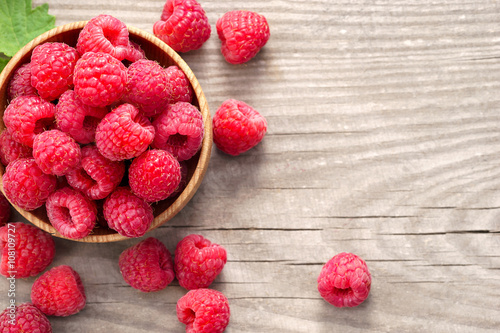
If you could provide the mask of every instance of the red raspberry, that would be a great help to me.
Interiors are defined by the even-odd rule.
[[[170,84],[170,89],[169,104],[174,104],[178,102],[186,102],[191,103],[193,96],[193,90],[190,82],[185,73],[176,65],[173,65],[166,68],[165,71],[167,75],[167,79]]]
[[[103,210],[104,217],[109,227],[117,232],[121,235],[128,237],[139,237],[144,235],[152,224],[154,217],[152,207],[145,201],[132,193],[128,188],[122,187],[118,187],[111,195],[107,197],[104,203]]]
[[[0,161],[5,167],[12,161],[18,158],[23,158],[32,157],[32,148],[18,142],[14,140],[8,130],[4,130],[4,131],[0,133]]]
[[[233,99],[229,99],[222,104],[213,117],[213,140],[216,145],[221,151],[234,156],[238,155],[252,148],[262,140],[267,130],[267,122],[265,118],[254,109],[245,103]]]
[[[72,239],[80,239],[89,235],[95,226],[97,215],[97,207],[94,201],[87,197],[81,192],[69,187],[64,187],[52,193],[48,198],[46,202],[46,209],[49,220],[53,227],[64,237]]]
[[[129,44],[127,49],[127,53],[125,59],[133,63],[134,62],[143,59],[147,58],[146,57],[144,50],[142,49],[140,45],[132,41],[129,41]]]
[[[126,283],[143,292],[152,292],[161,290],[167,287],[173,280],[175,276],[173,268],[173,262],[171,254],[162,242],[153,237],[149,237],[135,245],[122,252],[119,258],[119,265],[120,271]]]
[[[73,90],[68,90],[61,95],[56,106],[55,113],[55,117],[58,129],[69,134],[80,144],[87,144],[93,142],[95,139],[95,131],[98,124],[102,119],[108,113],[108,109],[104,107],[92,107],[85,104],[78,98]]]
[[[20,96],[11,101],[11,102],[4,111],[3,120],[13,139],[32,148],[35,135],[40,133],[46,129],[50,128],[54,124],[55,105],[37,96],[31,96]]]
[[[8,84],[7,93],[8,100],[12,100],[18,96],[29,95],[37,95],[37,91],[31,84],[31,63],[26,63],[16,69],[13,75]]]
[[[65,265],[61,265],[52,268],[36,279],[32,286],[31,293],[31,301],[40,311],[49,316],[61,316],[63,317],[75,314],[84,308],[86,303],[86,297],[84,287],[79,274],[69,266]]]
[[[355,307],[362,303],[369,295],[371,284],[371,275],[365,262],[357,256],[351,253],[340,253],[335,256],[326,263],[323,267],[318,278],[318,291],[325,300],[336,307]]]
[[[50,323],[46,316],[37,308],[32,303],[24,303],[17,306],[9,305],[0,315],[0,332],[5,333],[20,333],[25,332],[48,333],[52,333],[52,328]]]
[[[81,152],[80,147],[71,136],[58,130],[51,130],[40,133],[35,137],[33,147],[33,156],[37,164],[44,173],[62,176],[70,171],[79,167],[81,159]]]
[[[11,213],[11,207],[10,203],[5,196],[4,196],[2,192],[0,192],[0,226],[4,225],[10,219]]]
[[[267,42],[270,36],[270,31],[268,23],[265,17],[255,12],[237,10],[225,13],[216,23],[216,27],[219,38],[221,41],[221,51],[226,61],[232,64],[241,64],[246,62],[253,58]]]
[[[220,273],[227,261],[227,254],[225,249],[221,246],[212,242],[200,235],[192,234],[187,236],[177,244],[175,252],[175,266],[176,276],[181,286],[188,290],[208,287]]]
[[[171,153],[180,161],[187,160],[196,154],[201,147],[204,134],[204,125],[202,116],[199,110],[191,104],[186,102],[179,102],[170,106],[158,116],[153,122],[156,134],[151,147],[165,150]]]
[[[94,200],[104,199],[107,196],[120,184],[125,173],[125,164],[121,161],[111,161],[100,154],[95,145],[88,145],[81,149],[82,155],[81,168],[70,172],[65,176],[70,186],[83,192],[90,198]]]
[[[74,76],[74,90],[76,94],[84,104],[95,107],[103,107],[111,104],[121,99],[125,90],[127,79],[127,69],[121,62],[107,53],[99,52],[87,52],[79,59],[75,67]]]
[[[176,310],[178,319],[181,323],[186,324],[186,333],[223,333],[228,324],[230,317],[230,309],[228,299],[220,292],[215,290],[202,288],[202,289],[191,290],[178,300]]]
[[[37,89],[38,94],[43,98],[50,101],[56,99],[65,91],[73,87],[73,72],[79,57],[78,53],[76,49],[64,43],[57,42],[51,43],[47,42],[36,46],[33,50],[31,58],[31,83],[33,87]]]
[[[127,72],[128,76],[128,80],[125,94],[123,100],[138,107],[147,117],[151,117],[157,114],[167,106],[170,91],[169,86],[168,77],[163,67],[154,61],[145,59],[136,61],[130,65]]]
[[[185,52],[198,49],[210,38],[211,28],[205,12],[199,3],[194,0],[166,0],[160,20],[155,23],[153,27],[153,33],[159,38],[169,45],[172,49],[178,52]]]
[[[127,159],[131,159],[138,156],[145,151],[152,142],[154,138],[155,134],[154,128],[148,119],[134,106],[130,104],[122,104],[106,115],[97,127],[95,136],[97,148],[103,156],[113,161],[118,161]]]
[[[163,200],[169,197],[177,188],[181,179],[180,164],[174,156],[166,151],[153,149],[145,152],[133,160],[129,168],[129,184],[133,193],[142,198],[148,202],[154,202]]]
[[[0,247],[1,253],[0,274],[7,277],[24,278],[35,276],[40,273],[51,264],[55,254],[55,242],[50,234],[32,225],[19,222],[14,222],[6,225],[0,228]],[[12,252],[14,252],[15,261],[12,263]]]
[[[118,19],[109,15],[98,15],[87,22],[87,23],[81,31],[79,35],[76,48],[81,55],[87,52],[103,52],[109,54],[120,61],[126,58],[128,53],[129,39],[129,33],[125,24]]]
[[[43,205],[49,196],[56,188],[57,181],[54,175],[45,174],[38,166],[33,158],[21,158],[9,163],[2,178],[4,191],[7,198],[14,204],[25,210],[33,210]]]

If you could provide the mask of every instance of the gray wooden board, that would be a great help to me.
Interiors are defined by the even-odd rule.
[[[197,77],[207,97],[212,115],[224,100],[233,98],[248,102],[268,119],[269,131],[261,144],[237,158],[222,154],[214,148],[208,172],[197,194],[174,219],[147,235],[159,238],[173,252],[179,239],[196,232],[227,248],[229,262],[212,286],[229,297],[232,318],[226,332],[423,332],[492,332],[500,330],[500,71],[500,2],[492,0],[470,1],[382,1],[318,0],[200,1],[212,24],[212,36],[202,49],[182,55]],[[51,266],[69,264],[80,273],[86,289],[88,304],[79,314],[65,318],[50,318],[55,332],[182,332],[185,327],[176,320],[175,303],[185,292],[176,281],[160,292],[147,294],[132,289],[122,279],[116,262],[120,253],[139,239],[107,244],[85,244],[57,239],[57,254]],[[357,308],[338,309],[323,301],[316,290],[316,279],[325,261],[341,251],[354,252],[366,260],[374,281],[369,299]],[[235,66],[223,61],[214,22],[227,11],[236,9],[254,10],[266,16],[271,26],[271,39],[258,56],[246,64]],[[162,9],[164,1],[140,0],[32,1],[37,5],[47,1],[58,25],[88,19],[102,13],[113,15],[126,23],[150,32]],[[34,278],[16,281],[16,301],[27,302]],[[7,281],[0,279],[0,307],[8,306]]]

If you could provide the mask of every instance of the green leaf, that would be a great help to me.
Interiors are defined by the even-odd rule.
[[[9,62],[10,58],[7,58],[0,56],[0,73],[2,72],[4,68],[7,64]]]
[[[0,0],[0,52],[8,56],[12,56],[27,43],[42,33],[55,27],[55,17],[48,14],[48,5],[44,4],[32,9],[31,0]]]

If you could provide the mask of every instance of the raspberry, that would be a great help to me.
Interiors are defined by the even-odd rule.
[[[336,255],[325,264],[322,269],[318,278],[318,290],[321,296],[329,303],[337,307],[355,307],[362,303],[369,295],[371,284],[371,275],[365,262],[357,256],[351,253],[344,252]]]
[[[52,328],[50,323],[46,316],[37,308],[32,303],[24,303],[17,306],[9,305],[0,315],[0,332],[5,333],[18,333],[25,332],[48,333],[52,333]]]
[[[57,181],[56,176],[45,174],[38,166],[33,158],[21,158],[9,163],[3,176],[3,186],[6,197],[14,204],[25,210],[33,210],[43,205],[49,196],[56,188]]]
[[[178,102],[186,102],[191,103],[194,93],[189,80],[184,72],[176,65],[173,65],[166,68],[165,71],[167,75],[167,79],[170,84],[170,89],[169,104],[174,104]]]
[[[4,130],[4,131],[0,133],[0,161],[5,167],[12,161],[18,158],[23,158],[32,157],[32,148],[18,142],[14,140],[8,130]]]
[[[81,55],[87,52],[103,52],[109,54],[120,61],[126,58],[128,53],[129,39],[129,33],[125,24],[118,19],[109,15],[98,15],[87,22],[87,23],[81,31],[79,35],[76,48]]]
[[[201,147],[204,133],[204,125],[202,116],[199,110],[191,104],[186,102],[179,102],[170,106],[153,121],[156,134],[151,147],[165,150],[171,153],[180,161],[187,160],[196,154]]]
[[[4,196],[2,192],[0,192],[0,226],[4,225],[10,219],[11,213],[11,207],[10,203],[5,196]]]
[[[73,87],[73,72],[79,56],[76,49],[64,43],[55,42],[51,43],[47,42],[36,46],[33,50],[31,58],[31,84],[37,91],[40,96],[45,99],[50,101],[56,99],[65,91]]]
[[[128,80],[125,94],[123,100],[128,103],[135,105],[143,112],[145,116],[150,117],[154,116],[167,106],[170,88],[169,90],[168,76],[163,67],[154,61],[145,59],[136,61],[130,65],[127,72],[128,76]]]
[[[177,244],[175,252],[175,266],[176,276],[180,285],[188,290],[202,288],[207,288],[219,274],[222,270],[227,261],[227,254],[225,249],[221,246],[212,242],[200,235],[192,234],[187,236]]]
[[[81,155],[80,146],[76,143],[74,139],[67,134],[58,130],[51,130],[40,133],[35,137],[33,147],[33,156],[37,164],[44,173],[62,176],[80,165]]]
[[[169,45],[172,49],[178,52],[186,52],[198,49],[210,38],[211,28],[206,13],[198,2],[194,0],[167,0],[162,11],[161,19],[154,24],[153,29],[153,33],[159,38]]]
[[[188,167],[186,161],[179,161],[181,173],[181,179],[179,185],[176,190],[172,193],[172,196],[180,193],[184,190],[187,185],[188,181]]]
[[[253,58],[267,42],[270,36],[270,32],[268,23],[265,17],[255,12],[238,10],[225,13],[222,17],[217,20],[216,25],[217,33],[221,42],[221,51],[226,61],[232,64],[241,64],[246,62]]]
[[[80,239],[90,234],[95,225],[97,216],[97,208],[95,202],[87,197],[79,191],[69,187],[64,187],[53,192],[48,198],[46,202],[46,209],[49,220],[53,227],[63,236],[72,239]]]
[[[0,247],[1,253],[0,274],[7,277],[12,276],[12,271],[16,278],[25,278],[35,276],[40,273],[51,264],[55,254],[55,243],[51,235],[44,231],[34,226],[20,222],[14,222],[6,225],[0,228]],[[11,264],[9,254],[10,251],[15,251],[15,264]]]
[[[144,50],[142,49],[140,45],[132,41],[129,41],[129,44],[127,49],[127,53],[125,57],[125,60],[127,60],[133,63],[134,62],[143,59],[147,58],[146,57]]]
[[[11,101],[11,102],[4,111],[3,120],[13,139],[32,148],[35,135],[40,133],[46,129],[50,128],[54,124],[55,105],[37,96],[20,96]]]
[[[81,149],[82,155],[81,168],[66,174],[66,178],[70,186],[83,192],[90,198],[94,200],[104,199],[107,196],[120,184],[125,173],[125,164],[121,161],[111,161],[100,154],[95,145],[88,145]]]
[[[97,127],[95,136],[97,148],[103,156],[113,161],[118,161],[127,159],[131,159],[138,156],[146,150],[153,140],[155,135],[154,128],[148,119],[137,108],[130,104],[122,104],[106,115]]]
[[[74,91],[84,104],[95,107],[103,107],[111,104],[121,99],[124,92],[127,80],[127,71],[125,66],[118,60],[107,53],[99,52],[87,52],[79,59],[75,67],[74,76]]]
[[[102,119],[108,113],[108,109],[104,107],[93,107],[86,105],[78,98],[73,90],[68,90],[61,95],[55,109],[55,117],[58,129],[69,134],[77,142],[81,144],[87,144],[93,142],[95,139],[95,131],[98,124]]]
[[[130,285],[134,288],[144,292],[152,292],[161,290],[167,287],[173,280],[175,276],[173,268],[173,261],[170,253],[163,243],[153,237],[149,237],[122,252],[119,258],[119,265],[120,271],[126,283]]]
[[[176,310],[178,319],[181,323],[186,324],[186,333],[223,333],[228,324],[230,317],[230,309],[228,299],[220,292],[215,290],[202,288],[202,289],[191,290],[178,300]]]
[[[163,200],[169,197],[177,188],[181,179],[180,165],[173,155],[166,151],[153,149],[145,152],[133,160],[129,168],[129,184],[133,193],[142,198],[148,202],[154,202]]]
[[[79,274],[69,266],[65,265],[61,265],[52,268],[36,279],[32,286],[31,293],[31,301],[36,307],[46,315],[51,316],[61,316],[63,317],[75,314],[84,308],[86,303],[86,297],[84,287]]]
[[[7,93],[8,100],[12,100],[18,96],[29,95],[37,95],[37,91],[31,84],[31,63],[25,63],[15,70],[13,75],[8,84]]]
[[[221,151],[234,156],[238,155],[252,148],[262,140],[267,130],[267,122],[265,118],[254,109],[245,103],[233,99],[229,99],[222,104],[213,117],[213,140],[216,145]]]
[[[151,225],[154,219],[152,207],[145,201],[132,193],[128,188],[122,187],[118,187],[111,195],[107,197],[104,203],[103,210],[104,217],[108,225],[111,229],[115,230],[121,235],[128,237],[139,237],[144,235]]]

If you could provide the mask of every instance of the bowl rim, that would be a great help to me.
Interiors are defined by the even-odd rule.
[[[146,234],[138,238],[144,237],[151,231],[166,223],[181,211],[192,198],[198,189],[207,171],[211,153],[213,140],[212,133],[212,122],[207,100],[196,77],[190,68],[180,55],[160,39],[150,33],[127,24],[128,33],[147,40],[166,53],[179,68],[185,73],[189,80],[198,103],[199,109],[202,114],[204,126],[204,136],[195,169],[189,181],[184,189],[173,202],[165,210],[155,217]],[[5,88],[8,81],[21,60],[25,57],[37,46],[47,41],[58,34],[74,30],[81,30],[88,21],[77,21],[56,27],[38,36],[29,42],[12,57],[0,74],[0,88]],[[14,208],[25,218],[34,225],[56,237],[79,242],[98,243],[114,242],[123,240],[132,239],[117,233],[98,235],[92,233],[81,239],[72,239],[62,236],[51,224],[41,220],[29,212],[11,203]],[[0,164],[0,191],[4,193],[2,177],[5,167]],[[0,132],[6,127],[0,119]]]

